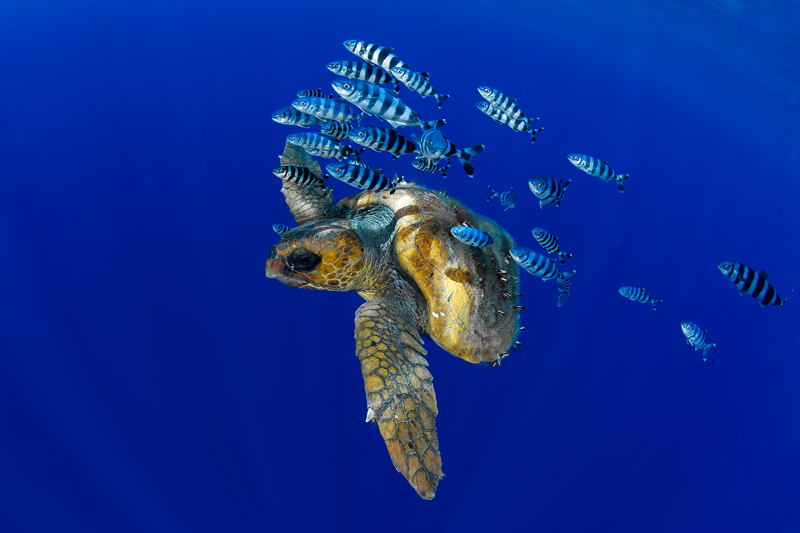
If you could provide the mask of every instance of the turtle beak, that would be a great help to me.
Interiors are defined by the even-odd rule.
[[[265,273],[266,277],[275,279],[288,286],[297,288],[302,287],[308,284],[306,280],[299,278],[302,274],[293,271],[288,267],[285,256],[277,253],[276,246],[273,246],[268,256],[265,268]]]

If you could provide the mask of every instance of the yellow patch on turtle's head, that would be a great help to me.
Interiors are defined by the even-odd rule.
[[[364,245],[348,220],[323,220],[296,228],[285,233],[277,244],[270,250],[265,269],[266,276],[293,287],[307,288],[336,291],[350,291],[359,289],[359,277],[366,263]]]

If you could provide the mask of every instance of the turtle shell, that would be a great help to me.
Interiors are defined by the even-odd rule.
[[[508,252],[515,244],[511,236],[496,223],[475,213],[455,199],[444,194],[411,184],[401,183],[392,195],[388,191],[372,192],[367,191],[343,199],[339,204],[354,210],[369,205],[381,205],[389,208],[395,213],[396,223],[393,245],[398,263],[418,285],[427,300],[428,320],[426,334],[448,352],[473,363],[497,361],[499,355],[508,352],[518,332],[518,313],[515,307],[518,267]],[[493,244],[484,248],[470,246],[455,239],[450,232],[451,228],[460,225],[474,227],[493,236]]]

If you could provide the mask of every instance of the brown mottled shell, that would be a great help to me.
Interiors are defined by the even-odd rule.
[[[515,308],[518,268],[508,252],[515,244],[510,235],[497,224],[473,212],[452,197],[403,182],[392,195],[386,191],[360,193],[343,199],[339,204],[353,209],[378,204],[389,207],[397,217],[394,247],[398,262],[420,287],[427,301],[428,313],[427,334],[442,348],[461,358],[474,363],[496,361],[499,355],[509,350],[518,332],[518,316]],[[451,227],[465,224],[487,233],[493,237],[495,243],[484,248],[469,246],[455,239],[450,232]]]

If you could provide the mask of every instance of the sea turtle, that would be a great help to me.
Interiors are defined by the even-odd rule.
[[[367,421],[378,425],[394,465],[423,499],[433,499],[442,475],[439,445],[435,427],[437,405],[421,336],[427,336],[449,353],[473,363],[498,364],[516,342],[518,327],[517,285],[518,267],[508,252],[515,244],[510,235],[495,223],[476,214],[450,196],[402,181],[394,191],[358,192],[334,205],[331,190],[320,185],[302,186],[285,180],[281,190],[299,227],[287,231],[271,249],[266,263],[265,275],[292,287],[334,291],[355,291],[367,301],[355,312],[356,355],[360,360],[367,398]],[[464,224],[492,235],[495,243],[482,249],[466,245],[451,235],[450,228]],[[320,175],[320,167],[300,149],[287,143],[281,164],[305,166]]]

